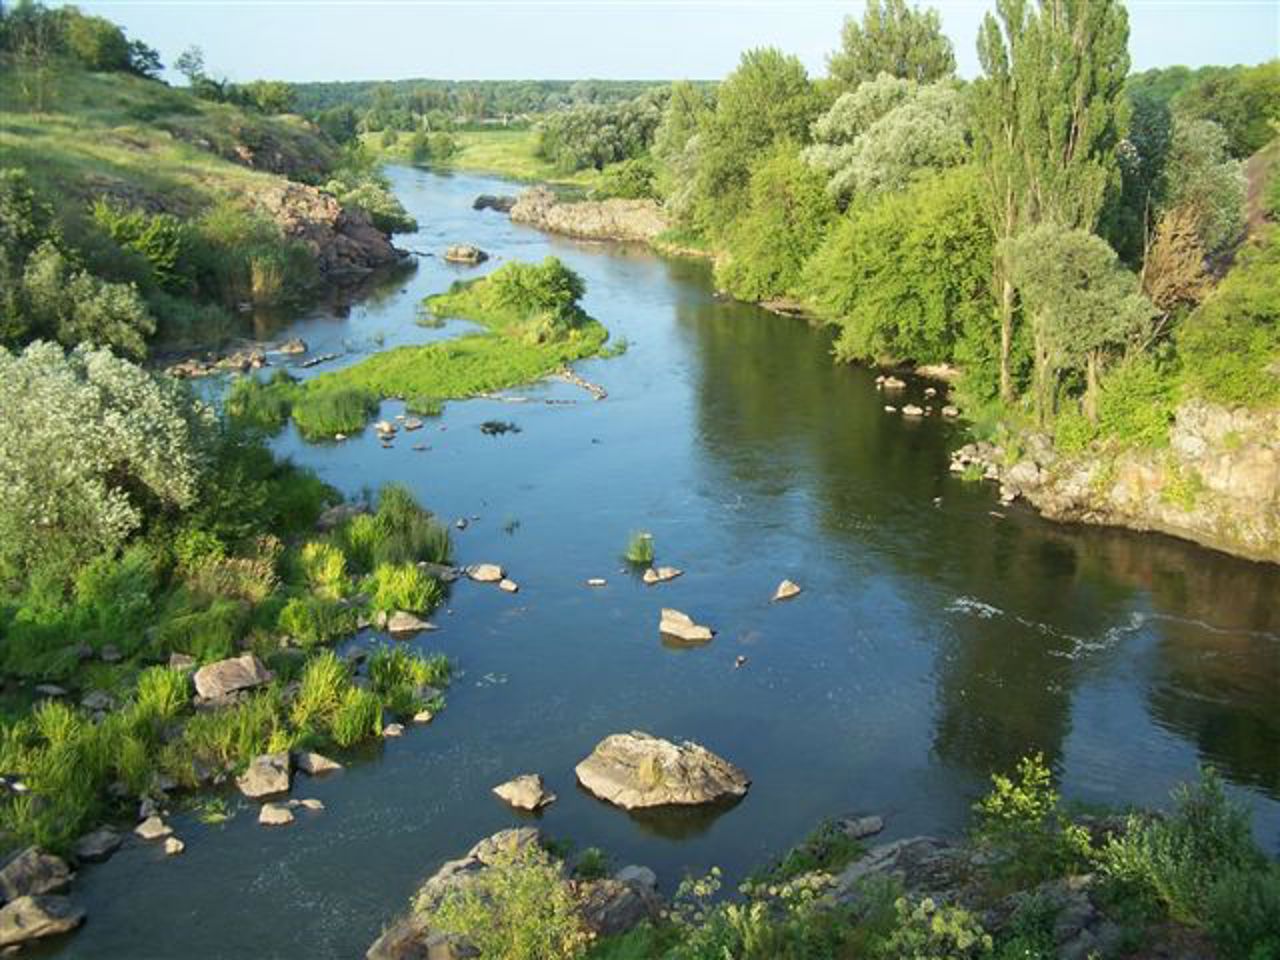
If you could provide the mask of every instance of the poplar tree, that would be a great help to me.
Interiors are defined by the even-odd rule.
[[[986,181],[987,213],[996,240],[1005,240],[1046,221],[1065,229],[1095,230],[1111,192],[1118,187],[1119,175],[1116,148],[1126,133],[1128,105],[1123,86],[1129,69],[1127,12],[1118,0],[997,0],[997,16],[986,15],[976,44],[984,75],[974,84],[973,115],[975,151]],[[1011,360],[1015,293],[1007,243],[997,243],[994,267],[1001,333],[1001,398],[1013,399]]]
[[[850,90],[885,73],[898,78],[928,83],[953,76],[956,64],[951,42],[942,32],[937,10],[911,7],[903,0],[868,0],[862,21],[846,18],[842,32],[842,48],[828,58],[829,75],[842,90]]]

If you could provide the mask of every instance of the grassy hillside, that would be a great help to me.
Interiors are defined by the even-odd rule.
[[[0,149],[6,165],[22,166],[42,191],[87,201],[105,194],[141,206],[189,215],[222,197],[238,196],[271,182],[273,172],[315,182],[335,161],[335,149],[299,119],[253,116],[233,106],[206,102],[160,83],[120,73],[92,73],[74,70],[60,71],[50,77],[43,110],[34,113],[22,98],[16,73],[0,63]],[[63,203],[62,211],[82,205]]]

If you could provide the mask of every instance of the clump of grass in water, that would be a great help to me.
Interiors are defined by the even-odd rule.
[[[488,436],[495,436],[510,433],[520,433],[521,429],[518,425],[510,421],[487,420],[480,425],[481,432]]]
[[[655,556],[654,541],[652,534],[642,531],[632,534],[624,554],[625,559],[632,565],[647,566],[652,564]]]
[[[406,411],[411,414],[428,417],[436,417],[442,415],[444,408],[444,401],[437,397],[426,395],[419,395],[410,398],[406,403]]]
[[[293,418],[300,431],[307,437],[331,437],[338,433],[350,433],[360,430],[378,410],[378,396],[372,391],[357,387],[334,387],[321,390],[300,390],[293,404],[292,411]]]

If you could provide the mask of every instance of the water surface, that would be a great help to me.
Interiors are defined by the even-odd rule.
[[[217,828],[175,816],[187,852],[166,860],[155,847],[136,845],[78,877],[75,891],[90,913],[85,929],[50,950],[68,958],[356,957],[429,873],[489,832],[524,821],[489,793],[492,786],[520,772],[540,772],[561,799],[536,820],[547,832],[654,868],[668,893],[684,873],[721,865],[732,879],[799,838],[823,817],[855,811],[885,814],[889,837],[961,830],[992,769],[1005,769],[1030,750],[1044,751],[1071,799],[1107,804],[1157,804],[1204,761],[1217,765],[1254,813],[1259,839],[1275,853],[1280,839],[1280,571],[1156,536],[1048,524],[1022,508],[999,508],[990,485],[965,484],[947,473],[948,451],[963,442],[963,427],[932,418],[913,423],[885,413],[868,370],[832,364],[828,334],[749,306],[717,300],[704,265],[662,260],[643,250],[555,239],[470,208],[475,195],[515,189],[488,178],[392,169],[396,190],[423,229],[400,244],[436,255],[346,311],[318,310],[279,331],[348,363],[374,350],[457,334],[465,323],[433,331],[414,324],[419,299],[470,273],[437,258],[449,242],[475,242],[502,261],[558,255],[587,279],[586,308],[630,347],[622,357],[581,363],[578,371],[610,391],[604,402],[562,382],[511,391],[529,402],[465,401],[386,451],[369,431],[342,444],[307,445],[290,431],[276,445],[350,496],[397,479],[445,518],[478,517],[454,537],[460,562],[499,561],[521,585],[518,595],[461,582],[435,619],[443,628],[412,643],[450,654],[462,670],[436,723],[352,756],[347,771],[320,782],[299,777],[293,795],[322,798],[328,810],[283,830],[258,827],[252,806],[229,795],[237,816]],[[747,799],[727,811],[635,817],[596,801],[576,786],[572,768],[605,734],[632,729],[695,739],[744,767],[754,779]],[[660,561],[686,570],[678,581],[648,588],[620,568],[619,556],[632,530],[653,531]],[[664,646],[656,630],[660,607],[676,606],[719,630],[713,643],[693,650]],[[783,576],[802,584],[803,595],[784,605],[768,601]],[[513,421],[521,432],[487,437],[478,427],[489,418]],[[923,403],[921,383],[904,398]]]

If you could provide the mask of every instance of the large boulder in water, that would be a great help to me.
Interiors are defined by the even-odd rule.
[[[470,244],[457,244],[447,248],[443,258],[448,262],[471,265],[476,265],[488,260],[488,254],[480,248]]]
[[[482,194],[477,196],[472,205],[473,209],[479,211],[488,209],[503,213],[508,213],[516,202],[516,198],[508,195],[498,195]]]
[[[246,654],[239,657],[225,659],[202,667],[195,673],[194,680],[197,694],[207,700],[219,700],[237,692],[265,685],[272,681],[273,675],[254,654]]]
[[[24,896],[34,896],[56,892],[65,888],[71,881],[73,874],[66,862],[59,858],[43,851],[32,845],[11,858],[0,871],[0,892],[5,900],[15,900]]]
[[[22,896],[5,905],[0,911],[0,950],[15,947],[31,941],[68,932],[81,924],[85,916],[84,910],[75,906],[69,898],[58,896]]]
[[[287,750],[276,753],[260,755],[252,760],[244,774],[237,778],[237,785],[243,794],[249,798],[256,799],[288,793],[291,783],[291,756]]]
[[[698,744],[686,741],[678,744],[637,731],[608,736],[575,768],[579,782],[595,796],[626,809],[679,805],[698,805],[738,799],[747,793],[751,781],[744,771]]]

